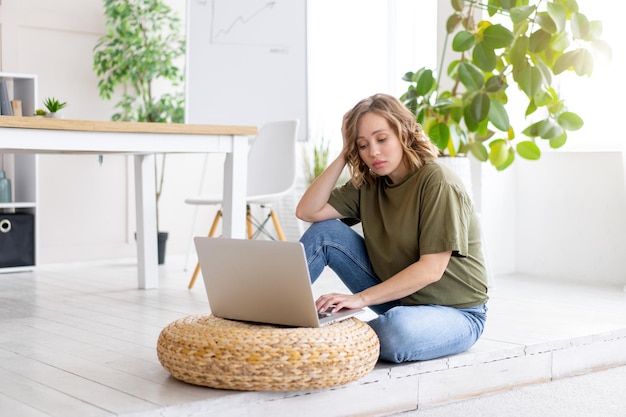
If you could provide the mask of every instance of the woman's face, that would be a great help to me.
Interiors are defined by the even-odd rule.
[[[403,149],[400,140],[390,127],[386,119],[379,115],[370,112],[364,114],[358,122],[356,144],[358,151],[360,157],[370,170],[379,176],[388,176],[393,183],[396,183],[403,179],[409,172],[408,168],[403,164]]]

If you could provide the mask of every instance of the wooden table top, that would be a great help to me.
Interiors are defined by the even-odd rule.
[[[41,117],[0,116],[0,127],[11,128],[37,129],[54,130],[77,131],[106,132],[145,133],[176,134],[203,135],[236,135],[249,136],[257,134],[257,128],[253,126],[205,125],[199,124],[160,123],[132,122],[94,121],[82,120],[60,119]]]

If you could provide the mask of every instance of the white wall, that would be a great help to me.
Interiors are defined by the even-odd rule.
[[[623,152],[565,152],[546,153],[538,163],[523,163],[518,167],[516,185],[518,206],[516,223],[518,232],[516,237],[517,257],[517,270],[532,275],[575,281],[601,282],[615,284],[626,284],[626,242],[623,238],[626,227],[626,190],[624,186]]]

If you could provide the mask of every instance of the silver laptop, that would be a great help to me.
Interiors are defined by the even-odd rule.
[[[343,309],[337,312],[317,314],[304,249],[301,243],[297,242],[239,239],[196,237],[194,240],[210,307],[211,313],[217,317],[236,320],[300,327],[319,327],[356,315],[364,309]]]

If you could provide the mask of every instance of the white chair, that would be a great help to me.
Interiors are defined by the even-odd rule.
[[[246,211],[247,230],[248,238],[253,239],[263,234],[275,240],[266,227],[271,218],[278,240],[286,240],[277,215],[272,208],[271,204],[279,201],[294,188],[296,180],[296,148],[297,132],[299,124],[299,120],[287,120],[283,121],[270,122],[262,126],[251,145],[248,157],[248,163]],[[192,205],[222,205],[222,195],[188,197],[185,202]],[[266,217],[260,222],[253,217],[251,205],[257,205],[268,211]],[[215,215],[208,236],[213,237],[217,229],[222,213],[221,207]],[[200,270],[198,263],[187,288],[192,288]]]

